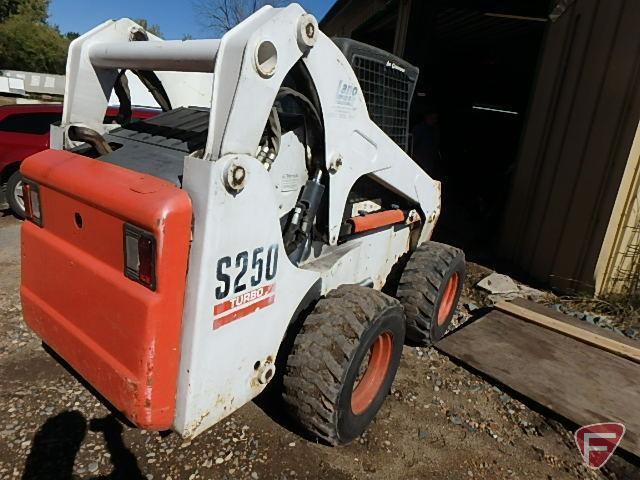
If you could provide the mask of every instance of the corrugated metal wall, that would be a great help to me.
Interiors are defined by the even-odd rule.
[[[553,23],[549,24],[537,81],[502,229],[499,252],[527,276],[562,290],[593,288],[595,267],[640,116],[640,0],[577,0]]]

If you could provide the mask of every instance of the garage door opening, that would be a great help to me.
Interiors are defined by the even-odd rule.
[[[614,205],[635,205],[624,197],[630,183],[623,183],[623,172],[637,160],[633,144],[640,114],[639,38],[640,4],[637,0],[596,1],[552,0],[338,0],[321,25],[326,33],[372,43],[420,67],[420,78],[411,118],[414,139],[422,140],[421,149],[438,152],[428,169],[443,182],[443,214],[434,238],[464,247],[469,257],[529,282],[567,292],[603,292],[604,278],[619,278],[612,255],[629,255],[614,240],[627,235],[616,229],[621,210]],[[426,116],[431,118],[430,123],[417,128]],[[421,153],[414,148],[414,158]]]
[[[463,247],[474,260],[494,264],[495,244],[508,196],[533,87],[546,24],[547,1],[541,1],[538,9],[523,11],[487,9],[467,8],[463,2],[447,2],[446,7],[435,8],[430,15],[432,22],[428,33],[418,32],[410,22],[406,52],[408,59],[419,65],[421,71],[419,84],[412,111],[412,155],[428,173],[443,183],[443,212],[434,239]],[[415,35],[419,33],[426,37],[419,42]]]

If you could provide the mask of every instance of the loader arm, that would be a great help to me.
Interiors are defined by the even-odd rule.
[[[195,223],[188,283],[198,287],[187,291],[176,426],[183,435],[193,436],[237,408],[264,388],[260,381],[260,371],[272,366],[290,321],[303,303],[303,298],[319,284],[319,293],[324,293],[340,284],[367,281],[380,288],[393,263],[409,249],[408,231],[382,232],[347,244],[337,245],[347,196],[358,179],[369,174],[394,191],[418,205],[424,219],[418,242],[429,239],[440,211],[440,185],[423,172],[370,118],[357,78],[341,51],[295,3],[284,9],[263,9],[226,34],[217,53],[215,71],[230,74],[216,75],[207,145],[203,158],[185,157],[184,188],[189,191],[193,202]],[[319,99],[324,126],[325,168],[328,172],[328,243],[337,250],[303,269],[295,267],[283,253],[285,248],[277,221],[277,201],[263,166],[254,157],[269,114],[285,77],[300,61],[308,71]],[[211,328],[204,319],[211,318],[211,309],[226,308],[224,303],[211,302],[211,292],[220,285],[211,269],[227,259],[220,252],[228,252],[231,277],[242,272],[242,255],[246,252],[252,258],[256,248],[265,249],[275,244],[280,252],[278,276],[272,284],[273,304],[216,331],[220,339],[215,342],[205,340]],[[247,185],[233,201],[227,198],[223,208],[215,208],[215,203],[222,200],[215,192],[225,188],[223,179],[238,166],[246,172]],[[316,28],[310,46],[301,41],[300,33],[309,22]],[[226,240],[211,231],[222,227]],[[240,345],[231,338],[246,338],[248,343]]]
[[[356,180],[365,175],[370,174],[398,193],[420,205],[426,222],[421,234],[421,242],[429,238],[440,212],[440,184],[432,179],[394,142],[371,120],[360,85],[349,63],[340,50],[324,33],[318,31],[313,47],[306,51],[290,46],[298,44],[296,36],[303,11],[296,5],[282,11],[258,14],[251,25],[255,30],[246,38],[247,32],[244,28],[232,31],[225,38],[230,45],[238,36],[246,41],[234,97],[223,133],[219,157],[234,154],[254,155],[271,108],[284,78],[298,61],[302,60],[309,72],[321,104],[325,135],[325,158],[327,170],[331,172],[329,194],[329,240],[332,245],[337,244],[346,199]],[[277,68],[271,77],[265,78],[257,71],[255,61],[265,40],[269,39],[277,54]],[[225,55],[225,40],[217,58],[216,71],[237,71],[238,55]],[[207,147],[209,158],[216,159],[216,135],[220,133],[212,123],[210,131],[217,132],[210,136]],[[223,104],[230,96],[230,90],[214,88],[214,105]],[[253,26],[259,21],[263,23],[259,26]]]

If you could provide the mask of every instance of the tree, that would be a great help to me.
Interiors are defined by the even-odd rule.
[[[55,29],[43,23],[34,23],[33,17],[19,14],[10,16],[5,22],[0,24],[0,68],[39,72],[64,74],[65,68],[68,43]]]
[[[73,34],[62,35],[56,26],[47,25],[48,11],[50,0],[0,0],[0,68],[22,70],[47,73],[64,73],[69,42]]]
[[[21,15],[26,17],[37,23],[46,23],[48,16],[48,11],[50,0],[0,0],[0,24],[15,15]]]
[[[210,30],[214,33],[221,36],[253,13],[266,5],[270,5],[275,7],[290,3],[283,0],[194,0],[194,9],[197,16],[198,22],[203,28]]]
[[[142,27],[148,32],[159,37],[163,37],[160,27],[158,24],[152,24],[150,25],[146,19],[142,18],[137,18],[139,19],[133,19],[134,22],[138,24]]]

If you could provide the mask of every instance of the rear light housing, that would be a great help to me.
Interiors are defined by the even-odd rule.
[[[156,277],[155,273],[156,261],[156,240],[152,233],[130,224],[126,223],[124,226],[124,251],[125,255],[124,272],[127,277],[141,284],[150,289],[155,291],[156,287]]]
[[[40,191],[38,185],[32,181],[25,179],[23,179],[22,187],[26,218],[30,221],[41,227],[42,227],[42,209],[40,199]]]

